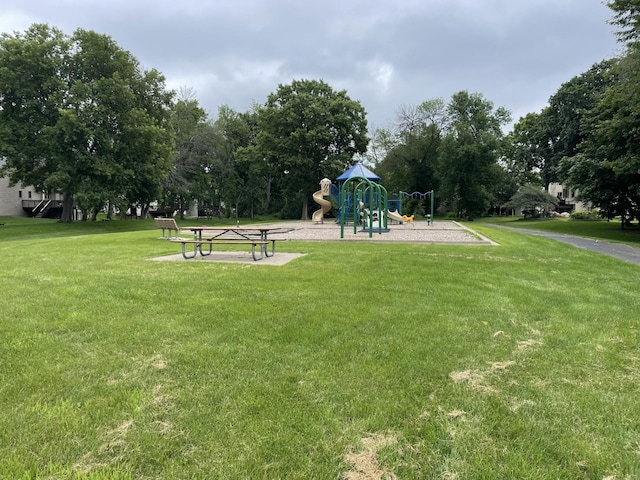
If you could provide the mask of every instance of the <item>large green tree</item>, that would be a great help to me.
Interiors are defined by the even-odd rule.
[[[264,160],[277,166],[283,176],[282,187],[288,203],[284,208],[285,215],[291,215],[295,209],[302,207],[302,219],[308,219],[308,203],[312,192],[316,190],[320,180],[325,177],[334,178],[350,165],[354,155],[365,152],[368,144],[366,113],[361,104],[349,98],[346,91],[335,91],[326,82],[315,80],[294,80],[290,85],[280,85],[275,93],[270,94],[264,107],[259,114],[259,132],[257,138],[257,148]]]
[[[438,167],[439,150],[443,129],[447,122],[446,105],[443,99],[437,98],[423,102],[417,106],[404,106],[398,110],[396,121],[395,145],[391,144],[384,158],[376,167],[376,171],[383,179],[384,184],[389,192],[397,192],[401,191],[410,192],[425,192],[437,189],[439,185],[437,173]]]
[[[530,113],[520,119],[514,126],[512,130],[505,139],[502,158],[501,160],[506,170],[518,185],[533,184],[539,184],[546,187],[555,175],[549,165],[548,161],[551,157],[551,146],[549,137],[548,118],[547,108],[540,113]]]
[[[192,92],[187,89],[180,89],[179,97],[172,108],[171,124],[175,137],[175,148],[172,165],[164,182],[163,194],[161,200],[162,205],[167,211],[177,209],[182,214],[197,194],[198,186],[202,184],[202,177],[206,172],[205,166],[208,158],[215,154],[212,139],[212,129],[210,124],[207,120],[207,114],[199,105]]]
[[[596,106],[606,91],[615,81],[614,69],[617,59],[608,59],[595,64],[587,71],[562,84],[556,93],[549,99],[549,105],[543,112],[543,128],[547,128],[547,138],[550,149],[550,154],[542,167],[542,173],[545,189],[549,182],[556,182],[564,180],[558,175],[557,168],[562,158],[575,156],[578,152],[578,147],[584,138],[586,133],[581,126],[584,116]]]
[[[506,138],[503,153],[503,164],[520,185],[539,182],[546,190],[550,183],[564,180],[558,169],[560,161],[565,157],[574,157],[578,152],[578,147],[586,135],[582,127],[582,120],[589,111],[595,107],[607,89],[615,80],[615,58],[594,64],[588,71],[565,82],[549,99],[549,104],[538,113],[531,113],[521,118]]]
[[[582,140],[579,146],[579,155],[562,159],[561,170],[568,185],[578,189],[580,199],[590,202],[609,218],[620,215],[627,220],[640,217],[640,43],[640,0],[616,0],[606,3],[615,12],[611,23],[619,27],[618,35],[621,42],[626,43],[627,51],[621,58],[611,62],[604,89],[591,109],[586,112],[581,123]],[[623,229],[626,222],[622,221]]]
[[[253,217],[255,213],[271,213],[277,210],[281,197],[278,193],[278,182],[284,177],[279,172],[278,165],[273,156],[267,156],[262,153],[257,142],[259,131],[259,119],[262,106],[255,103],[249,111],[244,113],[241,117],[245,123],[247,135],[244,142],[236,150],[236,163],[242,188],[243,206],[248,207],[250,216]]]
[[[566,178],[567,184],[578,190],[580,199],[591,202],[610,218],[620,215],[628,219],[640,218],[640,49],[632,47],[616,68],[617,82],[608,89],[599,103],[586,116],[583,122],[584,139],[580,145],[580,155],[563,159],[561,169]]]
[[[496,166],[503,136],[501,128],[510,121],[510,113],[503,107],[494,108],[493,103],[479,94],[462,91],[453,95],[447,107],[449,122],[447,131],[442,140],[440,151],[440,177],[442,184],[440,194],[450,210],[458,216],[472,218],[486,213],[494,200],[495,185],[499,180],[496,176]]]
[[[95,210],[110,201],[116,202],[121,209],[135,203],[145,205],[160,196],[163,179],[169,169],[173,140],[168,124],[172,93],[165,89],[163,77],[155,70],[143,71],[134,56],[120,48],[110,37],[79,29],[70,38],[58,30],[42,24],[35,24],[22,34],[0,36],[0,129],[0,156],[7,158],[3,173],[8,175],[12,183],[22,182],[47,192],[61,192],[64,196],[63,221],[71,221],[74,196],[84,210]]]
[[[256,124],[255,112],[238,112],[226,105],[219,108],[218,117],[215,123],[216,135],[216,155],[212,170],[222,201],[225,206],[225,214],[238,216],[242,214],[242,210],[246,207],[251,210],[255,203],[257,195],[251,181],[259,182],[260,178],[253,178],[249,174],[252,170],[245,165],[241,165],[238,161],[238,151],[255,144]]]

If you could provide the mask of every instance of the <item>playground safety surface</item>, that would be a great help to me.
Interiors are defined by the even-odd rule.
[[[289,232],[281,234],[274,237],[290,240],[319,241],[345,241],[407,243],[418,243],[452,245],[497,245],[496,243],[471,229],[455,221],[437,221],[432,224],[422,221],[411,222],[400,224],[388,224],[388,231],[379,234],[374,228],[371,238],[368,230],[364,231],[359,226],[355,235],[353,224],[344,226],[344,238],[340,238],[341,226],[327,219],[324,223],[317,223],[301,221],[273,224],[284,229],[293,229]]]

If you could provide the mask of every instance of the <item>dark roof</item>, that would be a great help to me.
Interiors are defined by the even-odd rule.
[[[357,163],[346,171],[341,175],[337,179],[337,181],[342,181],[347,180],[352,177],[357,176],[363,177],[369,180],[373,180],[378,181],[382,179],[374,173],[361,163]]]

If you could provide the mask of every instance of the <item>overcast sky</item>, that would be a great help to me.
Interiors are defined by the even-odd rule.
[[[215,119],[219,105],[226,105],[245,112],[253,102],[264,103],[269,93],[295,79],[322,79],[336,90],[346,90],[351,99],[360,101],[368,113],[369,128],[391,126],[401,105],[412,106],[439,96],[448,101],[453,93],[463,90],[480,93],[489,100],[510,110],[515,120],[530,112],[538,112],[563,83],[590,68],[594,63],[621,53],[610,25],[606,24],[612,12],[599,0],[0,0],[0,32],[23,31],[33,23],[47,23],[70,35],[78,27],[111,36],[121,47],[130,51],[146,69],[155,68],[165,75],[168,88],[192,88],[201,106]]]

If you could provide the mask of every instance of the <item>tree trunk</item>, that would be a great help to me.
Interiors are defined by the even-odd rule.
[[[111,200],[109,200],[107,210],[107,220],[112,220],[113,210],[113,204]]]
[[[67,223],[73,222],[73,210],[74,202],[72,194],[65,193],[63,197],[63,208],[60,220],[60,222]]]
[[[268,213],[270,212],[270,208],[271,188],[273,177],[269,176],[265,178],[266,182],[266,195],[265,208],[265,212]]]
[[[305,194],[303,197],[302,213],[301,216],[301,220],[309,220],[308,213],[308,198]]]

